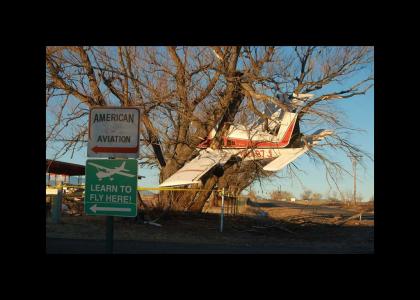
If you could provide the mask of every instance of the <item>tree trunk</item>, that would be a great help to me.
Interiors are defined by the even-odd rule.
[[[197,213],[201,212],[207,200],[208,200],[212,193],[212,191],[204,191],[197,193],[197,196],[191,204],[188,209],[188,211]],[[213,190],[217,182],[217,177],[213,175],[211,178],[209,178],[203,186],[202,189],[209,190]]]

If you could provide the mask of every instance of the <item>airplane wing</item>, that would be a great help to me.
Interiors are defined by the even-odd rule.
[[[263,169],[269,171],[278,171],[284,168],[290,163],[298,158],[310,149],[308,148],[319,143],[323,139],[327,136],[332,134],[333,132],[329,130],[325,130],[321,129],[308,136],[305,137],[308,142],[309,147],[305,146],[300,148],[287,148],[279,149],[280,153],[280,156],[265,166]]]
[[[120,171],[113,174],[117,174],[128,177],[135,177],[135,175],[126,173],[122,171]]]
[[[186,164],[179,170],[167,179],[159,185],[162,187],[169,186],[188,185],[189,184],[200,183],[200,178],[208,172],[217,164],[225,164],[229,159],[233,155],[224,151],[218,150],[213,150],[209,148],[204,150],[200,151],[199,155],[195,158]]]
[[[107,171],[112,170],[112,169],[104,167],[95,163],[89,162],[88,164],[92,166],[97,167],[99,169],[101,169]]]

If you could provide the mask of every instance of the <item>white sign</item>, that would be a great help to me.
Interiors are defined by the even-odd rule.
[[[137,158],[139,147],[139,124],[140,112],[139,108],[133,107],[95,107],[90,110],[89,121],[89,136],[87,157],[108,157],[131,158]]]

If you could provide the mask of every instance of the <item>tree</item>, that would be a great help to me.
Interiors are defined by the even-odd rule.
[[[344,201],[346,203],[350,203],[352,201],[353,193],[351,190],[347,190],[342,193],[342,201]]]
[[[312,198],[312,191],[310,190],[305,190],[301,195],[301,199],[304,200],[311,200]]]
[[[330,195],[328,192],[328,197],[326,198],[330,201],[335,202],[339,200],[338,195],[336,191],[333,191]]]
[[[347,190],[343,193],[344,197],[344,202],[350,203],[354,203],[353,198],[354,195],[352,190]],[[361,202],[363,200],[363,196],[359,191],[356,196],[356,202]]]
[[[322,196],[322,194],[318,193],[313,193],[311,196],[311,200],[313,201],[317,201],[321,200]]]
[[[329,148],[351,153],[368,155],[349,142],[347,134],[352,131],[342,124],[342,117],[329,105],[332,101],[349,98],[366,92],[373,84],[373,75],[369,74],[357,82],[348,83],[354,74],[372,67],[373,51],[372,47],[252,47],[248,46],[204,47],[113,47],[54,46],[46,48],[46,66],[47,146],[56,150],[56,158],[63,154],[82,149],[86,142],[88,114],[91,106],[138,106],[141,110],[141,151],[139,159],[140,165],[160,168],[160,181],[166,179],[197,155],[196,146],[216,127],[216,134],[210,147],[216,149],[222,146],[223,137],[234,121],[249,127],[258,119],[266,120],[270,116],[264,113],[270,102],[287,111],[295,108],[294,104],[278,100],[282,94],[317,93],[314,98],[303,103],[298,118],[301,124],[296,127],[289,147],[303,146],[301,136],[305,126],[315,126],[326,124],[337,133],[326,139],[325,146],[306,152],[316,164],[320,162],[325,166],[327,179],[333,182],[346,170],[321,150]],[[231,193],[239,193],[254,181],[275,176],[261,168],[269,161],[245,161],[231,160],[218,172],[214,172],[203,178],[203,190],[226,187]],[[188,192],[178,196],[175,200],[169,200],[165,191],[161,196],[163,204],[176,210],[201,211],[211,192]],[[292,163],[287,169],[289,176],[297,176],[300,170]],[[334,82],[340,82],[344,88],[334,91],[327,88]]]
[[[287,191],[274,191],[270,193],[271,199],[278,200],[285,199],[289,199],[293,197],[294,197],[293,194]]]
[[[250,200],[255,201],[258,199],[258,198],[254,191],[250,191],[248,194],[248,196],[247,196]]]

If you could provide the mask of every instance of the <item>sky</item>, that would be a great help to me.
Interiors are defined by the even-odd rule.
[[[351,128],[356,128],[362,130],[353,132],[349,139],[353,144],[371,155],[373,161],[368,159],[364,159],[364,166],[358,165],[356,170],[357,178],[356,184],[357,194],[361,194],[363,201],[368,201],[374,194],[374,86],[363,95],[357,95],[348,99],[336,100],[332,102],[335,108],[344,113],[345,125]],[[333,182],[330,187],[325,177],[325,169],[323,165],[315,165],[306,154],[294,162],[299,168],[304,170],[306,174],[299,174],[300,183],[297,179],[292,180],[289,178],[277,178],[273,180],[265,180],[261,182],[255,182],[251,185],[251,189],[258,194],[263,196],[267,196],[274,190],[290,191],[298,199],[305,189],[325,195],[329,192],[331,193],[335,191],[339,194]],[[329,152],[334,160],[342,163],[343,167],[351,173],[345,174],[338,182],[341,192],[353,192],[353,187],[352,164],[350,158],[341,152]],[[367,76],[369,71],[367,70],[359,73],[345,83],[344,87],[361,80]],[[342,90],[343,86],[336,84],[332,84],[327,90],[335,91]],[[277,175],[284,176],[285,172],[279,171]]]
[[[286,172],[282,171],[277,173],[278,177],[269,180],[255,181],[246,191],[251,189],[258,195],[262,197],[268,197],[272,191],[279,190],[291,192],[298,199],[305,189],[309,189],[313,192],[320,193],[325,196],[329,192],[338,191],[332,183],[330,188],[325,176],[325,167],[321,164],[315,165],[305,154],[294,162],[298,168],[305,171],[299,175],[299,180],[287,178],[277,178],[284,176]],[[349,138],[354,144],[370,154],[374,160],[374,86],[364,95],[358,95],[348,99],[338,100],[334,100],[334,107],[345,113],[345,117],[346,125],[352,128],[357,128],[362,130],[361,132],[357,131]],[[365,161],[365,168],[359,165],[357,168],[357,192],[360,192],[364,201],[368,201],[374,194],[374,162],[367,159]],[[147,177],[139,181],[139,186],[156,187],[159,183],[159,168],[150,169],[146,168],[140,168],[138,174]],[[60,161],[70,162],[84,165],[87,158],[85,145],[80,151],[76,151],[73,156],[69,153],[61,157]],[[341,192],[353,192],[353,176],[346,174],[338,182]],[[334,152],[330,155],[336,161],[341,162],[345,169],[352,173],[352,167],[350,159],[344,154],[340,152]],[[350,80],[356,81],[366,77],[366,72],[360,72]],[[47,147],[46,157],[50,159],[54,157],[54,151],[51,147]],[[328,88],[332,90],[340,90],[344,88],[337,84],[333,84]],[[350,81],[347,81],[345,87],[347,87]]]
[[[300,174],[299,177],[301,183],[295,179],[286,178],[262,181],[261,187],[259,182],[254,182],[251,188],[258,194],[263,196],[268,195],[271,191],[280,189],[291,192],[294,196],[299,197],[305,189],[325,195],[330,189],[327,181],[325,177],[325,168],[321,165],[314,165],[305,154],[294,162],[301,169],[305,170],[306,174]],[[374,94],[373,88],[364,95],[357,96],[337,104],[346,114],[348,123],[354,127],[364,130],[364,132],[354,132],[350,139],[353,143],[368,153],[374,158]],[[358,166],[356,171],[357,177],[356,188],[358,193],[360,192],[364,201],[368,201],[374,194],[374,161],[365,160],[365,168]],[[338,183],[341,192],[353,191],[353,177],[346,174]],[[334,152],[334,159],[342,163],[345,169],[352,172],[352,165],[350,159],[344,154],[340,152]],[[332,183],[331,193],[337,190]],[[280,176],[285,173],[280,172],[276,173]]]

